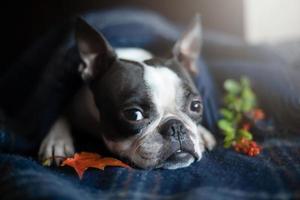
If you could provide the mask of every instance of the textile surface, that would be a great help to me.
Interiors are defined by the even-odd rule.
[[[292,120],[299,119],[299,97],[294,90],[292,81],[289,86],[282,76],[282,70],[276,70],[279,66],[272,56],[259,55],[265,58],[263,62],[252,55],[253,51],[245,51],[247,56],[233,56],[229,52],[240,52],[247,47],[241,46],[224,45],[216,40],[207,42],[204,46],[204,59],[199,60],[200,76],[195,79],[196,84],[204,99],[204,125],[220,138],[215,126],[218,116],[217,112],[220,99],[217,95],[220,91],[222,81],[229,77],[237,78],[243,74],[248,75],[251,79],[256,81],[255,86],[260,101],[265,105],[272,123],[279,124],[274,130],[265,129],[264,125],[258,129],[256,133],[263,150],[259,156],[252,158],[223,148],[220,139],[218,147],[214,151],[205,153],[201,161],[193,164],[189,167],[176,170],[152,170],[128,169],[109,167],[103,171],[89,169],[80,181],[74,171],[68,167],[58,168],[46,168],[42,166],[35,160],[34,153],[24,155],[24,152],[35,152],[43,135],[47,132],[51,123],[61,108],[58,104],[63,105],[62,94],[68,88],[61,89],[59,94],[49,90],[47,98],[43,102],[43,107],[49,107],[38,114],[42,126],[36,129],[39,135],[27,137],[11,130],[3,126],[0,132],[0,148],[2,152],[0,156],[0,199],[85,199],[89,200],[100,199],[235,199],[295,199],[300,198],[300,133],[298,127]],[[106,36],[114,47],[136,46],[151,49],[151,45],[163,44],[165,49],[170,48],[179,35],[181,29],[155,14],[145,11],[124,9],[103,12],[87,15],[88,21]],[[20,59],[13,68],[14,74],[19,70],[25,74],[19,77],[20,82],[27,72],[24,67],[46,66],[58,48],[56,44],[61,41],[56,33],[52,33],[39,42]],[[286,96],[298,99],[293,105],[294,110],[287,113],[282,108],[280,116],[288,116],[291,123],[287,123],[279,117],[274,106],[283,104],[272,104],[270,98],[277,102],[276,96],[271,95],[275,91],[279,92],[278,96]],[[16,79],[15,75],[1,75],[0,83],[3,89],[12,77]],[[66,82],[67,87],[71,85],[76,89],[71,83],[78,80],[71,69],[73,78],[68,78]],[[8,100],[11,94],[7,93],[7,98],[1,102],[1,106],[8,105]],[[36,107],[28,106],[24,111],[30,119],[29,110]],[[84,151],[87,145],[81,144]],[[11,113],[18,113],[11,108]],[[38,79],[31,82],[37,83]],[[261,52],[267,51],[261,48]]]

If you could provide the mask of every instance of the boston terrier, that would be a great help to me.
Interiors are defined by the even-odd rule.
[[[109,150],[116,155],[127,160],[136,166],[143,169],[163,168],[168,169],[175,169],[189,166],[193,162],[200,160],[205,149],[212,150],[216,143],[212,134],[201,125],[203,110],[203,103],[200,95],[192,79],[193,74],[198,73],[197,62],[201,47],[201,26],[199,17],[196,17],[174,46],[172,58],[161,58],[155,57],[149,52],[143,49],[133,48],[121,48],[113,49],[105,38],[83,19],[77,19],[75,35],[78,51],[81,58],[81,62],[78,67],[79,72],[85,84],[75,96],[71,104],[54,124],[40,146],[39,156],[41,160],[52,158],[52,164],[59,165],[63,157],[71,156],[74,152],[72,133],[74,129],[90,133],[103,140]]]

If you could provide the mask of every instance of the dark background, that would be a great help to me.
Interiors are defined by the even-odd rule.
[[[7,2],[1,6],[1,28],[2,66],[12,63],[30,44],[41,36],[55,25],[60,23],[68,18],[90,10],[103,9],[108,9],[119,6],[128,7],[140,7],[153,10],[158,12],[175,22],[180,23],[187,24],[196,13],[201,13],[203,25],[210,28],[211,24],[214,24],[212,28],[218,29],[220,27],[227,32],[239,35],[241,31],[228,26],[224,26],[220,19],[224,19],[224,16],[220,16],[213,18],[210,17],[211,9],[218,15],[218,10],[222,8],[222,11],[231,10],[232,6],[218,2],[221,7],[212,6],[212,1],[216,3],[216,0],[118,0],[111,0],[107,1],[101,0],[32,0],[28,1],[11,1]],[[241,23],[242,19],[235,19],[237,24]],[[241,12],[243,11],[237,8],[235,12]],[[236,5],[240,5],[239,0],[237,0]]]

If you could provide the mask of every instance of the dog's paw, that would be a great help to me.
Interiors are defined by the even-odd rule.
[[[74,149],[73,140],[70,133],[68,132],[58,132],[54,130],[52,130],[46,137],[43,141],[40,147],[39,152],[39,158],[41,162],[48,166],[53,165],[59,166],[66,157],[69,157],[73,155],[75,151]]]
[[[202,126],[198,126],[198,130],[204,142],[205,147],[209,150],[212,150],[216,145],[216,140],[215,138],[210,131],[209,131]]]

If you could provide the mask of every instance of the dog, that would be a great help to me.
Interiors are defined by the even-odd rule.
[[[121,158],[128,160],[136,166],[143,169],[152,169],[156,168],[173,169],[186,167],[201,159],[203,153],[206,149],[212,150],[216,143],[214,136],[201,125],[204,106],[200,95],[191,77],[198,73],[197,60],[200,54],[202,40],[200,18],[197,16],[175,44],[173,50],[172,58],[163,58],[155,57],[147,50],[136,48],[119,48],[113,49],[107,40],[89,24],[80,17],[76,23],[75,35],[77,46],[81,61],[78,65],[78,70],[85,83],[77,93],[66,111],[58,118],[41,144],[39,154],[41,161],[53,156],[52,164],[59,165],[63,157],[74,155],[74,148],[72,136],[72,130],[78,130],[92,134],[104,142],[109,150]]]

